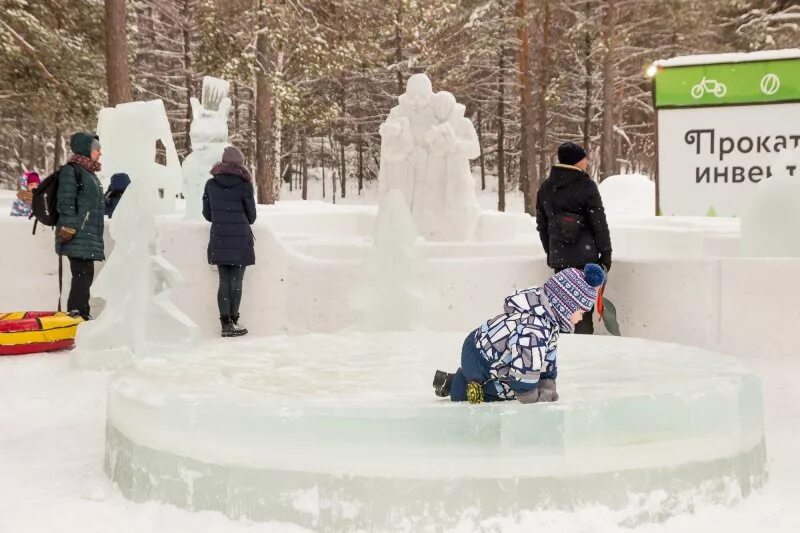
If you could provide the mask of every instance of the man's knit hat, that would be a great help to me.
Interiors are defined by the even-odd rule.
[[[597,301],[597,289],[605,283],[606,276],[603,268],[596,264],[587,264],[583,271],[575,268],[566,269],[552,276],[544,285],[544,292],[552,307],[562,331],[569,332],[574,331],[574,326],[571,321],[571,316],[577,311],[582,310],[587,312],[591,310]]]
[[[574,165],[587,157],[584,149],[577,144],[570,142],[565,142],[558,147],[558,159],[559,163],[569,165]]]

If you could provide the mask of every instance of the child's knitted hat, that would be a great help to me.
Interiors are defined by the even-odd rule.
[[[24,171],[24,175],[27,181],[26,186],[29,186],[33,184],[40,184],[41,180],[39,174],[35,172],[31,171]]]
[[[605,283],[606,276],[603,268],[596,264],[587,264],[583,271],[575,268],[568,268],[556,274],[546,281],[543,288],[562,330],[566,332],[574,332],[574,326],[571,321],[571,317],[577,310],[590,311],[596,303],[597,297],[597,289]]]

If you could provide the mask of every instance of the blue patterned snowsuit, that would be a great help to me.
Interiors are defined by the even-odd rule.
[[[461,365],[453,379],[450,395],[452,401],[466,401],[466,386],[469,381],[477,381],[483,384],[484,401],[514,400],[517,394],[537,388],[540,379],[557,379],[557,344],[559,333],[556,319],[545,296],[540,288],[533,287],[516,293],[505,300],[504,313],[486,322],[467,336],[462,347]]]

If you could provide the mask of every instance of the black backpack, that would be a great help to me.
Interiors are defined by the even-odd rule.
[[[40,185],[33,192],[31,218],[35,218],[33,233],[34,235],[38,223],[50,227],[56,226],[59,216],[57,209],[57,200],[59,184],[59,178],[61,171],[64,167],[62,166],[57,169],[40,183]],[[81,182],[80,173],[76,167],[76,178],[78,187],[81,188]]]

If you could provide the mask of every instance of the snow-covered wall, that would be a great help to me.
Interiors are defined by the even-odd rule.
[[[795,325],[790,319],[800,298],[799,259],[747,259],[738,257],[738,223],[729,219],[669,219],[653,217],[641,220],[611,221],[615,258],[607,293],[617,306],[624,335],[689,344],[755,358],[765,352],[788,354],[794,350]],[[289,202],[261,210],[255,229],[257,264],[246,272],[242,320],[254,335],[288,332],[327,332],[359,327],[354,295],[367,282],[363,267],[370,250],[376,210],[368,207],[315,207]],[[503,298],[515,289],[542,283],[550,275],[532,220],[524,215],[487,214],[480,223],[480,242],[419,244],[422,261],[419,287],[426,303],[419,310],[421,323],[432,330],[465,332],[501,310]],[[1,280],[0,311],[53,309],[57,294],[57,258],[53,251],[53,233],[47,228],[32,237],[30,221],[0,217]],[[216,302],[217,272],[207,262],[208,225],[204,222],[186,222],[177,215],[159,218],[157,246],[166,259],[182,271],[187,283],[173,292],[173,301],[200,325],[204,336],[216,337],[218,328]],[[69,291],[69,270],[67,265],[64,295]]]
[[[364,267],[370,245],[353,234],[374,223],[374,218],[366,221],[358,211],[351,211],[350,221],[324,214],[316,220],[301,220],[304,216],[297,213],[284,214],[277,210],[262,210],[261,219],[254,227],[257,265],[246,272],[241,313],[243,322],[253,334],[269,334],[291,332],[328,332],[358,326],[358,317],[353,305],[356,292],[366,282]],[[421,267],[421,286],[426,304],[419,311],[423,322],[435,330],[458,330],[476,326],[485,315],[499,312],[505,296],[517,288],[524,288],[547,275],[541,246],[524,246],[510,242],[486,246],[482,243],[451,245],[420,245],[422,255],[428,258]],[[208,224],[182,221],[177,217],[163,217],[159,223],[158,247],[165,258],[184,273],[186,285],[173,291],[173,301],[208,333],[215,336],[217,327],[216,292],[216,271],[206,260]],[[338,243],[331,241],[331,228],[336,228],[350,238]],[[318,235],[302,232],[316,227],[323,228]],[[278,234],[275,228],[289,232],[287,241]]]

